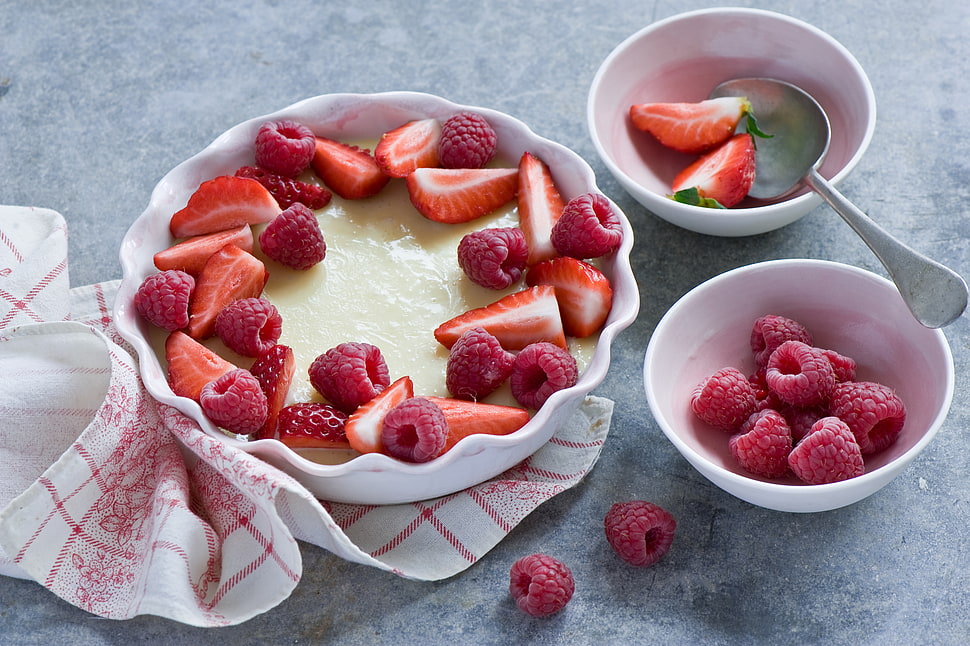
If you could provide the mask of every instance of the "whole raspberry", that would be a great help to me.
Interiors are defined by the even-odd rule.
[[[578,377],[578,368],[575,358],[566,350],[557,345],[547,342],[539,342],[528,345],[516,355],[509,380],[512,394],[516,401],[524,407],[536,409],[540,408],[553,393],[576,384]]]
[[[409,462],[427,462],[438,456],[444,448],[448,430],[448,422],[441,408],[430,400],[422,397],[411,397],[391,409],[385,416],[382,423],[381,440],[384,452],[392,457]]]
[[[823,484],[841,481],[863,474],[865,470],[863,458],[858,443],[847,425],[836,417],[825,417],[818,421],[811,430],[793,449],[789,455],[788,461],[793,473],[800,479],[809,484]]]
[[[827,401],[836,382],[834,370],[831,363],[820,350],[799,341],[785,341],[775,350],[769,359],[766,372],[766,381],[769,387],[783,402],[798,406],[814,406]]]
[[[315,136],[309,128],[291,120],[284,119],[261,124],[255,139],[255,158],[257,165],[279,175],[294,177],[298,175],[309,166],[315,151]]]
[[[191,275],[180,270],[166,270],[148,276],[139,287],[133,298],[136,311],[149,322],[169,332],[187,327],[189,320],[189,302],[195,287],[195,280]]]
[[[389,385],[390,381],[388,368],[379,348],[371,344],[359,342],[341,343],[315,359],[309,368],[309,376],[311,384],[321,395],[337,408],[349,414],[362,404],[368,402]]]
[[[615,503],[604,517],[604,527],[607,541],[618,556],[631,565],[641,567],[651,566],[660,560],[668,551],[673,541],[676,527],[675,518],[666,510],[650,502],[639,500]]]
[[[485,118],[478,114],[466,111],[453,115],[442,124],[438,148],[440,165],[445,168],[482,168],[494,157],[497,143],[497,135]]]
[[[268,414],[267,401],[258,381],[247,369],[234,369],[204,386],[200,394],[199,401],[203,411],[212,422],[231,433],[245,435],[256,433],[264,424]]]
[[[315,214],[301,203],[295,203],[276,216],[259,235],[260,248],[270,258],[293,269],[306,270],[322,261],[326,254],[326,244]]]
[[[726,367],[715,372],[697,385],[691,395],[690,404],[691,409],[697,417],[706,423],[726,431],[733,432],[755,411],[757,401],[753,387],[743,373],[732,367]]]
[[[551,240],[557,252],[562,255],[582,259],[597,258],[616,251],[622,242],[623,232],[620,220],[607,198],[601,194],[587,193],[570,200],[552,229]]]
[[[298,202],[313,210],[321,209],[327,205],[332,198],[332,193],[324,187],[302,181],[289,177],[273,173],[261,168],[249,166],[244,166],[237,170],[234,175],[257,180],[268,190],[277,202],[281,209],[285,209]]]
[[[215,321],[215,333],[230,350],[247,357],[256,357],[272,348],[279,340],[282,330],[282,318],[274,305],[264,298],[253,297],[233,301],[218,314]]]
[[[514,226],[505,228],[487,228],[467,234],[460,241],[457,250],[457,256],[459,265],[471,281],[483,287],[499,290],[504,289],[519,281],[525,269],[528,256],[528,247],[523,232]]]
[[[748,379],[753,388],[756,399],[756,405],[755,410],[758,411],[769,409],[776,409],[783,404],[772,391],[768,388],[764,370],[759,370],[748,377]]]
[[[829,415],[827,406],[803,407],[784,405],[779,407],[778,411],[785,419],[788,424],[792,437],[792,442],[796,443],[809,433],[813,425],[820,419]]]
[[[575,580],[570,570],[564,563],[553,557],[545,554],[537,553],[519,559],[511,566],[509,591],[519,609],[533,617],[544,617],[558,612],[569,602],[575,591]]]
[[[280,409],[277,428],[280,441],[292,447],[322,447],[331,446],[343,448],[347,443],[345,424],[348,416],[334,407],[320,402],[299,402]]]
[[[784,316],[776,315],[765,315],[756,320],[750,335],[750,346],[754,356],[756,366],[760,369],[766,368],[769,358],[776,348],[786,341],[800,341],[808,345],[813,345],[812,335],[804,325]]]
[[[832,366],[835,376],[837,382],[844,382],[855,381],[857,364],[854,359],[843,355],[835,351],[826,349],[819,348],[819,350],[828,360]]]
[[[906,409],[902,401],[892,389],[884,385],[872,382],[848,382],[835,385],[829,403],[829,411],[831,415],[839,417],[851,430],[864,454],[876,453],[886,448],[895,442],[906,420]]]
[[[788,456],[792,448],[792,436],[791,431],[784,417],[775,410],[765,409],[755,414],[741,425],[740,432],[729,439],[729,448],[736,461],[747,471],[753,474],[767,478],[781,478],[789,472]]]
[[[455,398],[470,400],[481,400],[493,392],[509,378],[516,356],[503,349],[498,339],[481,327],[475,327],[464,332],[451,347],[446,367],[446,387]]]

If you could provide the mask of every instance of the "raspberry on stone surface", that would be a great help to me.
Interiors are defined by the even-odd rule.
[[[510,376],[515,359],[515,355],[503,349],[497,338],[479,326],[463,332],[451,348],[446,366],[446,387],[454,398],[476,401],[483,399],[500,387]]]
[[[268,403],[257,379],[247,370],[239,368],[230,371],[204,386],[198,399],[205,415],[215,424],[229,432],[242,435],[256,433],[265,423],[268,413]]]
[[[519,281],[526,267],[528,255],[528,248],[524,234],[521,230],[515,227],[485,228],[468,234],[460,240],[457,250],[458,264],[471,281],[486,288],[499,290],[507,288]]]
[[[308,371],[311,385],[330,403],[347,414],[352,413],[356,408],[372,399],[390,384],[389,370],[380,349],[371,344],[360,342],[346,342],[338,345],[319,356],[313,361]]]
[[[800,341],[808,345],[813,345],[813,338],[807,327],[794,320],[783,316],[770,314],[758,318],[753,325],[749,341],[756,365],[760,369],[766,368],[770,356],[778,346],[787,341]]]
[[[850,429],[864,454],[876,453],[888,447],[896,441],[904,425],[906,418],[906,407],[899,397],[890,387],[874,382],[848,382],[835,385],[829,403],[829,414],[839,417]]]
[[[698,418],[707,423],[725,431],[733,432],[756,410],[757,400],[754,389],[746,376],[735,367],[725,367],[715,372],[697,385],[691,394],[690,403],[691,409]]]
[[[218,314],[215,321],[215,333],[230,350],[247,357],[256,357],[272,348],[280,338],[282,331],[282,318],[275,306],[266,299],[259,297],[234,300]]]
[[[861,450],[853,434],[845,423],[837,417],[829,416],[819,420],[805,437],[793,448],[788,459],[791,469],[797,477],[808,484],[824,484],[841,481],[861,475],[866,471]]]
[[[295,177],[309,166],[315,152],[315,137],[313,132],[304,125],[288,119],[265,122],[260,126],[255,139],[255,160],[257,165],[279,175]]]
[[[306,206],[299,202],[291,205],[274,218],[259,235],[260,248],[270,258],[288,267],[299,270],[307,270],[322,261],[326,255],[326,243],[315,214]]]
[[[575,582],[572,572],[563,562],[547,554],[538,553],[522,557],[513,564],[510,570],[509,591],[518,608],[529,615],[536,617],[543,617],[551,615],[563,609],[575,593]]]
[[[448,422],[441,408],[429,399],[422,397],[412,397],[392,408],[385,416],[382,423],[381,440],[384,451],[389,456],[409,462],[421,463],[429,461],[440,455],[445,445],[448,431]]]
[[[180,270],[166,270],[148,276],[139,287],[134,296],[134,304],[137,312],[149,322],[169,332],[185,328],[189,322],[189,303],[195,287],[195,280],[191,275]]]
[[[578,367],[575,359],[568,351],[557,345],[547,342],[539,342],[528,345],[516,355],[509,378],[512,395],[522,407],[536,409],[540,408],[554,392],[573,386],[578,381]]]
[[[551,242],[559,254],[580,259],[589,259],[601,257],[616,251],[622,242],[623,234],[621,221],[607,198],[599,193],[587,193],[574,198],[567,203],[552,229]]]
[[[836,383],[835,373],[832,364],[820,350],[801,341],[786,341],[776,348],[769,359],[766,371],[766,381],[771,391],[785,403],[800,406],[814,406],[827,401]]]
[[[788,457],[793,443],[791,431],[784,417],[775,410],[766,409],[754,414],[741,425],[738,433],[729,439],[729,448],[732,455],[741,467],[752,474],[767,478],[781,478],[789,473]]]
[[[604,516],[604,528],[607,540],[614,552],[622,559],[631,565],[639,567],[648,567],[659,561],[669,550],[673,542],[676,526],[676,521],[672,514],[656,504],[647,501],[635,500],[615,503]]]
[[[452,116],[443,122],[438,147],[440,165],[445,168],[484,168],[495,155],[497,143],[497,136],[493,128],[483,116],[467,111],[463,111]]]

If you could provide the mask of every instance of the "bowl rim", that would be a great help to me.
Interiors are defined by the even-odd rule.
[[[861,141],[852,157],[828,180],[836,186],[858,165],[869,146],[874,135],[877,118],[877,109],[874,90],[866,72],[854,55],[830,34],[807,22],[782,13],[764,9],[740,7],[714,7],[683,12],[652,22],[627,37],[615,46],[599,66],[592,80],[587,97],[586,110],[587,128],[598,155],[611,173],[623,184],[638,187],[640,195],[645,199],[663,205],[672,212],[687,215],[697,214],[702,207],[673,201],[639,184],[618,165],[603,141],[596,126],[596,100],[599,95],[604,78],[616,60],[643,38],[674,23],[714,14],[722,14],[734,16],[756,16],[784,22],[802,29],[823,40],[843,56],[861,83],[866,99],[866,109],[869,116]],[[740,220],[760,215],[769,220],[776,212],[802,207],[807,211],[822,201],[813,191],[786,200],[750,207],[727,209],[720,217]]]
[[[769,268],[793,268],[809,266],[821,267],[842,274],[846,272],[896,292],[896,286],[884,277],[855,266],[828,260],[790,258],[764,261],[735,268],[707,279],[684,294],[668,309],[655,328],[648,343],[644,357],[643,371],[644,387],[649,406],[656,422],[666,437],[701,475],[713,481],[695,465],[702,464],[730,485],[755,488],[765,495],[785,495],[794,500],[830,496],[835,500],[839,499],[838,494],[855,489],[863,490],[894,472],[899,472],[913,460],[936,435],[948,415],[955,389],[955,370],[951,348],[942,329],[926,329],[937,341],[937,348],[946,360],[944,365],[946,386],[941,405],[926,431],[913,446],[889,463],[854,478],[834,483],[812,485],[768,482],[736,473],[707,459],[681,438],[662,413],[662,407],[651,387],[649,377],[659,345],[657,331],[667,327],[689,300],[696,298],[725,279]],[[714,482],[719,487],[724,488],[720,483]]]
[[[133,222],[124,236],[119,252],[123,275],[112,311],[118,331],[135,349],[145,386],[157,401],[173,406],[195,420],[207,434],[254,455],[282,456],[300,472],[315,479],[329,479],[363,471],[387,471],[413,475],[433,474],[465,456],[491,449],[509,449],[520,443],[534,440],[559,407],[586,395],[604,379],[610,364],[612,342],[619,333],[634,321],[639,311],[639,291],[630,261],[634,238],[632,225],[620,207],[610,200],[620,217],[624,235],[620,248],[611,258],[614,294],[623,296],[614,300],[615,306],[601,332],[595,351],[575,386],[555,392],[519,432],[505,436],[478,434],[464,438],[445,454],[427,463],[407,463],[382,454],[365,454],[343,463],[331,465],[311,461],[274,439],[248,441],[227,435],[207,420],[196,401],[174,395],[165,379],[149,378],[140,366],[149,366],[161,371],[160,362],[146,335],[139,328],[146,328],[130,303],[143,277],[146,251],[139,249],[139,236],[145,235],[161,202],[171,197],[170,187],[214,155],[230,154],[241,133],[254,132],[263,122],[297,115],[305,111],[350,104],[366,104],[370,107],[386,104],[418,110],[436,108],[453,112],[468,110],[478,112],[497,127],[513,129],[532,141],[532,146],[555,151],[572,162],[580,180],[592,191],[602,192],[597,185],[594,171],[582,157],[564,145],[536,134],[529,126],[512,115],[489,108],[459,104],[429,93],[410,91],[389,91],[372,93],[329,93],[306,98],[275,111],[239,122],[226,130],[205,147],[167,172],[153,189],[148,206]],[[551,429],[544,439],[548,440],[556,429]]]

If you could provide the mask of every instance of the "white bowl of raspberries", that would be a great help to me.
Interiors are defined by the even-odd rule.
[[[667,312],[655,330],[646,350],[644,376],[649,405],[664,434],[697,470],[720,488],[752,504],[780,511],[809,512],[829,510],[852,504],[874,493],[900,474],[936,435],[946,417],[954,391],[954,366],[949,346],[942,331],[925,328],[912,317],[891,281],[859,268],[823,260],[789,259],[752,264],[718,275],[688,292]]]
[[[491,109],[463,106],[423,93],[322,95],[237,125],[166,175],[154,190],[148,207],[131,227],[120,250],[124,276],[115,309],[117,328],[138,352],[143,380],[153,396],[192,417],[210,434],[280,467],[325,500],[365,504],[390,504],[443,496],[489,479],[529,456],[548,440],[607,373],[612,339],[636,318],[639,294],[628,259],[634,236],[625,215],[598,190],[591,167],[568,148],[538,136],[520,121]],[[303,356],[285,340],[325,338],[336,331],[341,337]],[[420,318],[454,297],[466,308],[430,323]],[[346,301],[330,295],[308,313],[296,309],[337,285]],[[413,354],[414,376],[384,357]],[[441,360],[432,391],[420,369]],[[362,311],[378,300],[382,319],[370,322]],[[336,233],[339,219],[366,224]],[[347,249],[362,242],[367,254],[354,257]],[[451,266],[441,266],[442,254],[451,253]],[[302,328],[288,338],[288,325]]]

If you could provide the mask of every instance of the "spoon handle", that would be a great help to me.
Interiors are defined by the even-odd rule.
[[[926,327],[935,328],[946,326],[959,318],[967,307],[968,297],[967,284],[961,276],[952,270],[905,245],[882,228],[841,194],[813,168],[804,179],[805,183],[839,214],[862,239],[882,263],[899,290],[903,299],[918,321]]]

